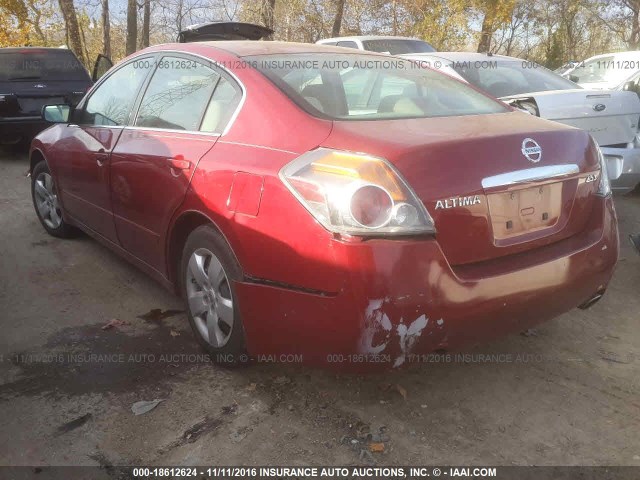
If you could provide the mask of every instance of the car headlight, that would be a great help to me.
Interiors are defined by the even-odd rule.
[[[598,154],[601,172],[600,177],[600,182],[596,193],[601,196],[605,197],[611,194],[611,186],[605,158],[599,146],[594,141]]]
[[[410,188],[390,164],[383,159],[363,154],[324,148],[319,148],[302,155],[284,167],[280,173],[280,178],[307,210],[328,230],[337,233],[366,236],[377,235],[401,235],[435,233],[433,221],[423,205]]]

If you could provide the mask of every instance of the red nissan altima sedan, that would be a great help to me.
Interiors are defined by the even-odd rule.
[[[423,353],[460,349],[512,332],[518,332],[579,306],[586,308],[603,296],[619,254],[616,216],[601,152],[588,133],[517,111],[475,89],[444,75],[389,56],[306,44],[230,41],[155,46],[127,58],[101,79],[72,112],[66,106],[47,106],[42,115],[58,123],[36,137],[30,151],[33,200],[40,223],[53,236],[68,237],[82,229],[182,296],[196,337],[217,362],[231,364],[264,355],[278,359],[294,355],[311,363],[366,363],[396,367],[417,361]]]

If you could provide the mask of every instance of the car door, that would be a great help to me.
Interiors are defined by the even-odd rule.
[[[111,241],[117,243],[117,239],[111,206],[110,177],[109,165],[111,152],[115,146],[124,127],[128,122],[134,104],[146,77],[150,72],[153,62],[149,59],[138,59],[120,67],[98,84],[91,93],[73,113],[71,123],[67,128],[63,141],[58,143],[58,159],[57,178],[62,191],[62,198],[65,211],[86,226]]]
[[[131,126],[124,129],[111,158],[111,187],[113,211],[118,238],[125,249],[155,269],[162,271],[164,264],[163,235],[173,214],[184,198],[193,173],[199,161],[213,146],[242,98],[242,90],[231,77],[214,67],[194,58],[172,54],[161,59],[139,103],[138,110]]]

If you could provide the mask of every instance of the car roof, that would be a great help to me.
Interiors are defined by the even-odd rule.
[[[396,36],[374,35],[365,35],[363,36],[351,36],[335,37],[318,40],[319,41],[315,43],[321,42],[334,41],[357,40],[363,41],[370,40],[413,40],[426,41],[418,38],[410,37]]]
[[[586,59],[583,61],[589,61],[607,57],[612,57],[624,58],[628,57],[632,58],[636,58],[640,57],[640,51],[625,51],[621,52],[611,52],[593,56]]]
[[[65,51],[70,52],[72,51],[65,47],[42,47],[38,46],[34,47],[32,46],[30,47],[6,47],[0,48],[0,51],[5,52],[24,52],[25,50],[42,51]]]
[[[237,41],[219,41],[184,43],[175,43],[158,45],[154,47],[150,47],[149,51],[157,51],[168,50],[192,52],[201,47],[223,51],[239,57],[263,55],[297,54],[312,53],[327,53],[346,54],[371,55],[382,56],[383,54],[323,45],[303,43],[272,41],[254,41],[241,40]],[[386,59],[389,55],[384,55]]]
[[[507,56],[473,52],[441,52],[437,52],[421,53],[403,54],[402,57],[419,57],[423,56],[436,57],[456,62],[457,61],[474,61],[495,60],[518,61],[523,61],[520,59]]]

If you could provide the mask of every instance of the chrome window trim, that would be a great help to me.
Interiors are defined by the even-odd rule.
[[[560,164],[558,165],[545,166],[519,170],[500,174],[482,179],[482,188],[489,189],[499,187],[506,187],[524,183],[554,179],[574,175],[580,172],[578,164]]]
[[[145,131],[163,133],[175,133],[204,136],[217,137],[222,136],[219,133],[207,132],[189,130],[171,129],[166,129],[162,128],[152,127],[136,126],[132,125],[124,127],[126,130],[139,131]]]
[[[235,74],[220,64],[214,59],[195,53],[171,49],[172,50],[159,50],[152,52],[162,55],[166,53],[172,53],[196,57],[205,60],[209,63],[208,67],[213,69],[217,68],[229,75],[237,84],[240,88],[242,95],[237,107],[233,114],[230,118],[224,130],[220,134],[216,134],[209,132],[190,131],[182,130],[171,130],[184,133],[197,133],[209,135],[216,135],[221,137],[226,135],[233,125],[246,101],[247,91],[245,86]],[[170,130],[162,130],[166,132]]]

